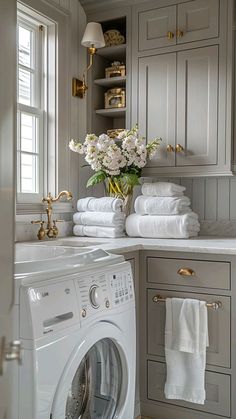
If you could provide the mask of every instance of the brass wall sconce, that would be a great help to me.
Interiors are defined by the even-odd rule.
[[[101,24],[94,22],[89,22],[86,27],[81,43],[81,45],[88,48],[89,58],[89,63],[83,74],[82,80],[75,78],[72,79],[72,95],[80,98],[84,98],[86,91],[88,88],[85,81],[85,75],[92,66],[93,64],[93,58],[98,48],[101,48],[105,46],[105,42]]]

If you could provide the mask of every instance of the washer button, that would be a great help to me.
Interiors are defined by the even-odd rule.
[[[106,300],[105,306],[107,307],[105,308],[109,308],[110,306],[109,300]]]
[[[86,311],[84,308],[81,313],[82,315],[82,317],[86,317],[87,312]]]

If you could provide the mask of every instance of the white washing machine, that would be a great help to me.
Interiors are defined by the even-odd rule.
[[[60,273],[56,272],[24,276],[19,288],[19,333],[23,349],[22,365],[19,369],[18,386],[18,419],[134,419],[136,342],[135,309],[134,291],[131,266],[119,256],[111,255],[108,258],[104,256],[93,260],[88,257],[89,263],[67,270],[67,275],[62,269]]]

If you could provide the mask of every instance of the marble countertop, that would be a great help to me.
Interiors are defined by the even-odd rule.
[[[187,239],[155,239],[133,238],[126,237],[113,239],[107,238],[102,239],[100,238],[93,238],[72,236],[56,239],[62,244],[74,246],[81,246],[85,245],[88,246],[99,247],[110,252],[117,254],[140,250],[151,250],[168,251],[183,252],[206,253],[217,254],[236,255],[236,238],[211,236],[207,237],[201,236],[197,238]],[[56,245],[56,240],[52,242]]]

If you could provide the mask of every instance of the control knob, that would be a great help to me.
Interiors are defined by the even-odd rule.
[[[90,300],[91,303],[94,308],[99,308],[103,301],[103,294],[102,290],[99,286],[95,285],[93,285],[90,290],[89,294]]]

